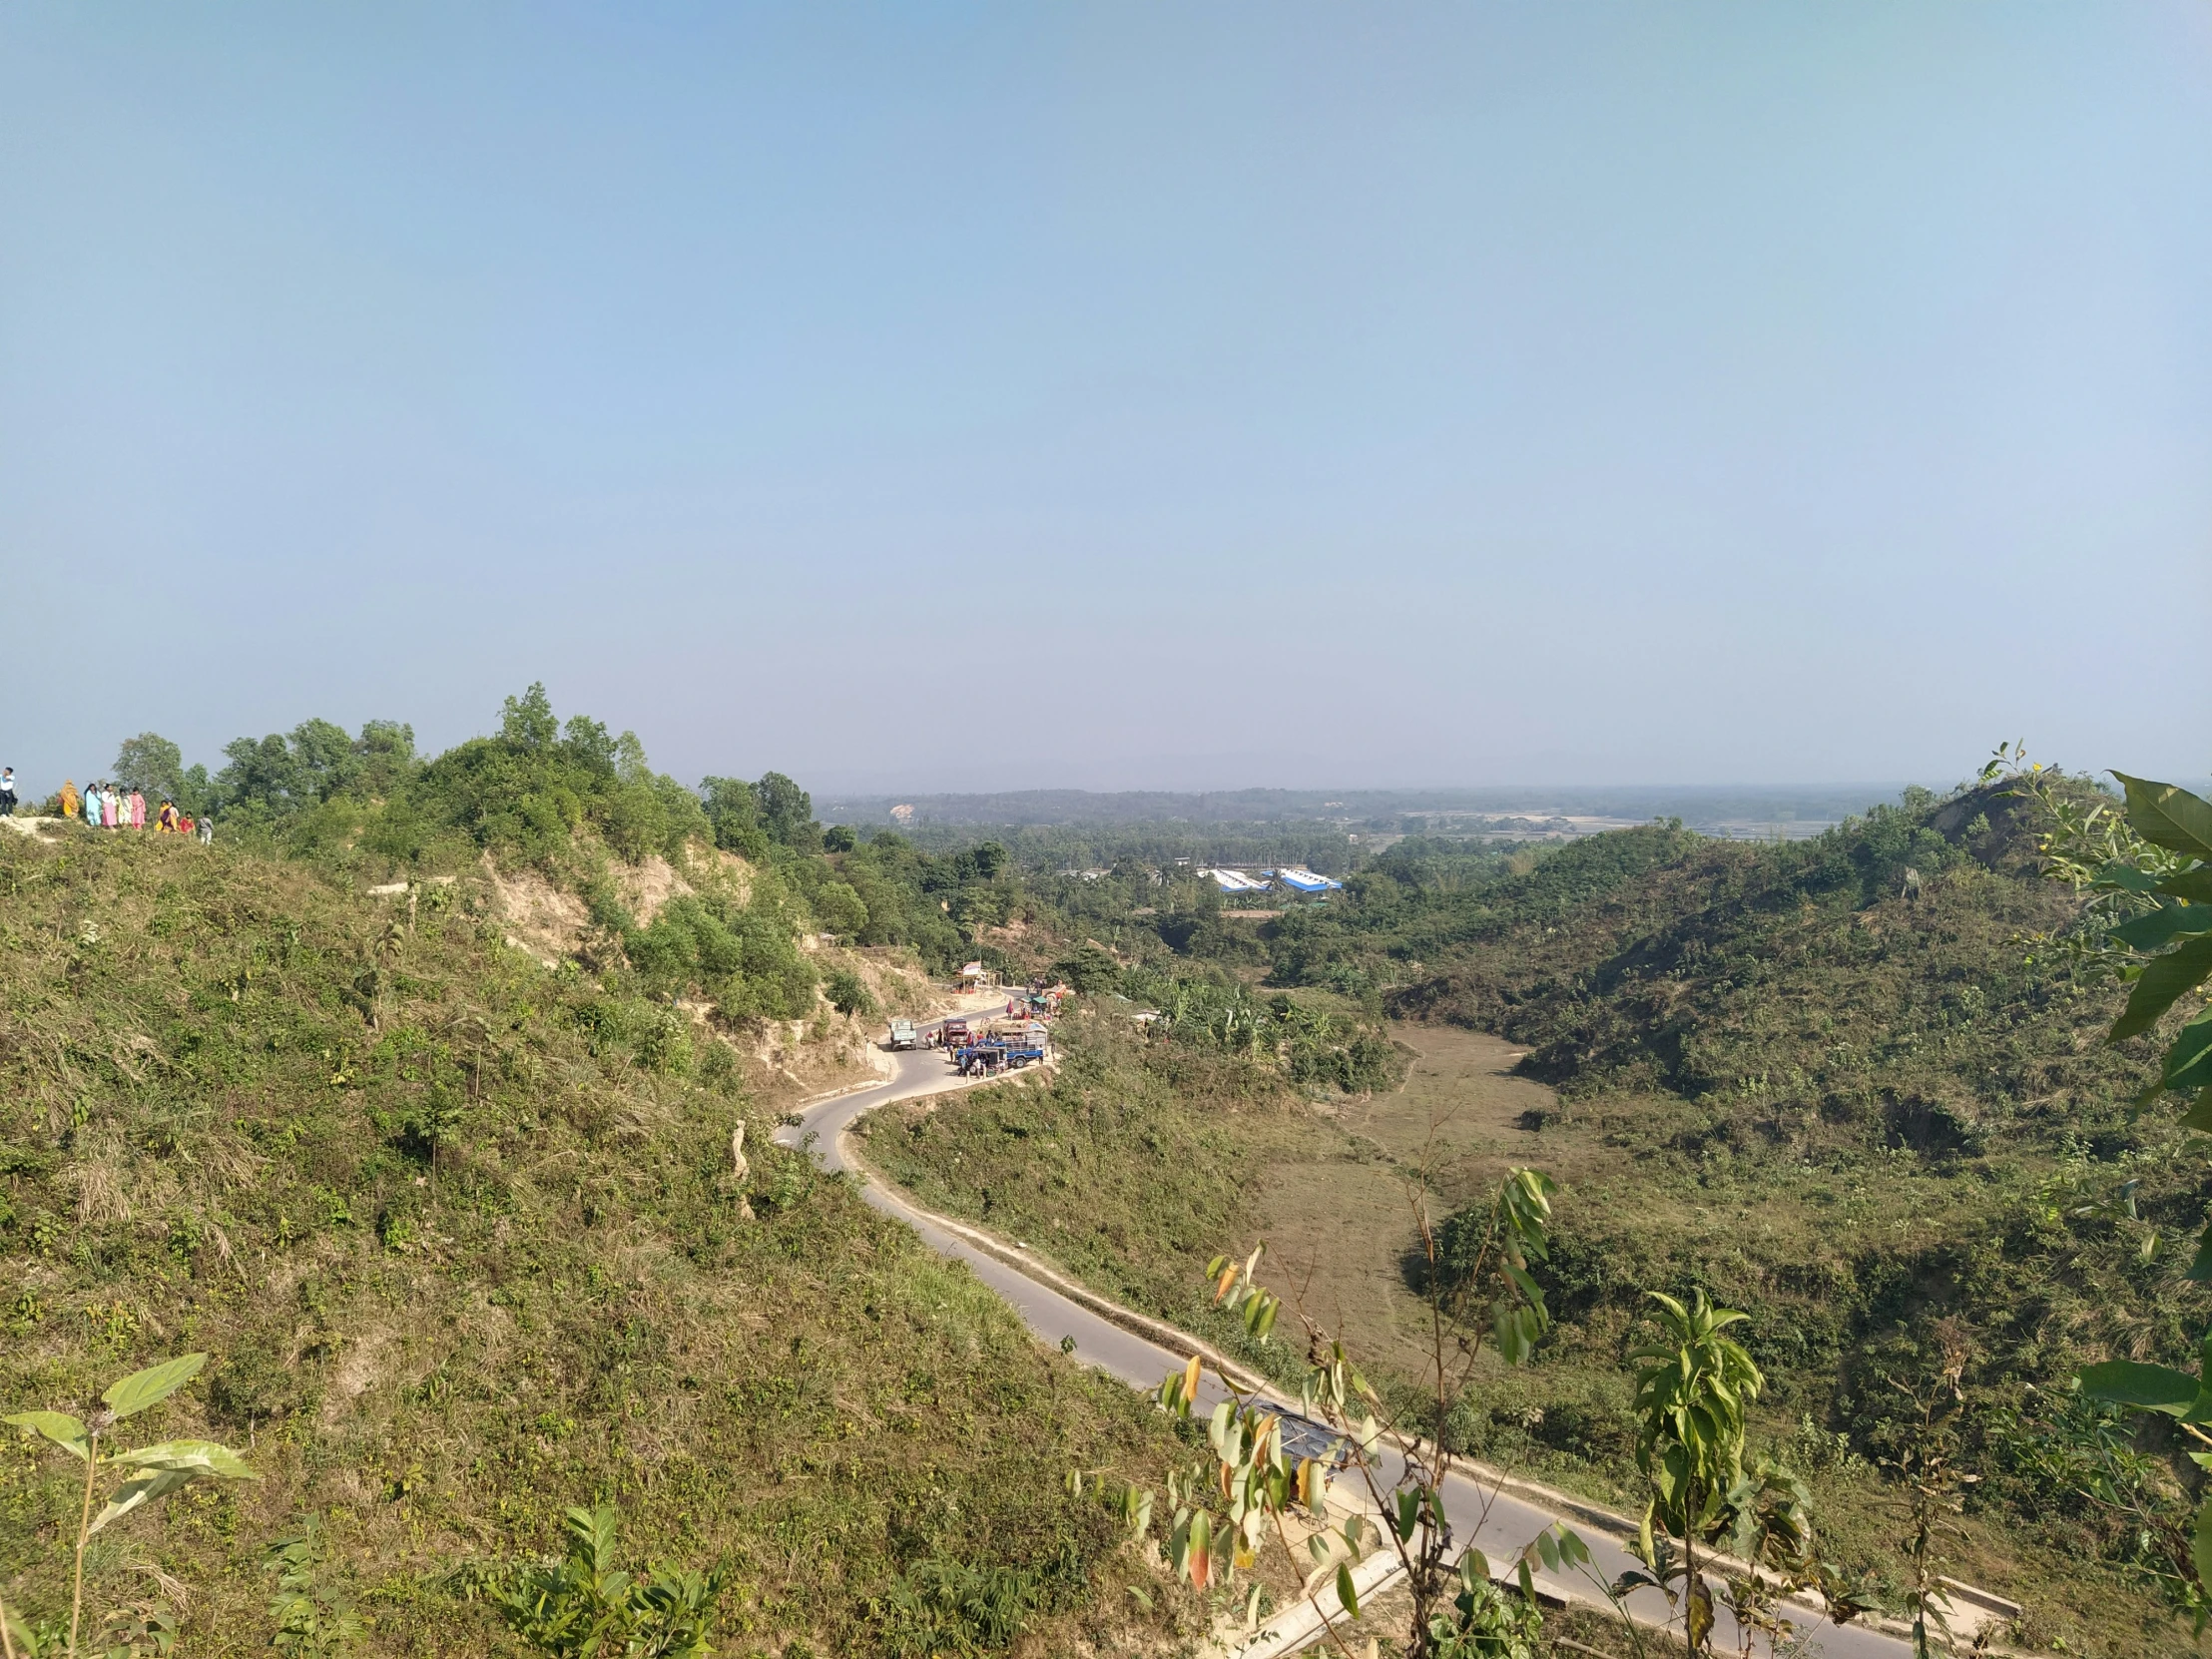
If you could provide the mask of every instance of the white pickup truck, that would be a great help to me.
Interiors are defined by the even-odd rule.
[[[914,1021],[902,1018],[894,1018],[889,1021],[886,1048],[893,1051],[914,1049],[920,1046],[920,1036]]]

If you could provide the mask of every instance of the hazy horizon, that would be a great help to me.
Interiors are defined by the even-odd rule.
[[[2212,13],[2179,2],[2115,9],[1627,7],[803,8],[97,8],[31,3],[0,23],[0,629],[8,660],[0,754],[36,793],[106,770],[121,738],[152,728],[212,767],[222,744],[318,718],[407,720],[432,752],[495,724],[501,697],[543,679],[559,708],[633,730],[677,777],[788,771],[821,795],[1030,788],[1630,786],[1899,777],[1947,788],[2007,737],[2068,768],[2202,776],[2212,683],[2192,640],[2212,609]]]

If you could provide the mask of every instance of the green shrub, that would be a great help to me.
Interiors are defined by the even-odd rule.
[[[873,1016],[878,1010],[878,1004],[861,979],[848,969],[837,968],[830,971],[825,982],[825,995],[831,1005],[843,1014],[856,1017]]]

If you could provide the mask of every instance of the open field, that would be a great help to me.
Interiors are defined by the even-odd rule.
[[[1510,1164],[1532,1162],[1539,1148],[1521,1121],[1551,1099],[1550,1089],[1506,1074],[1520,1052],[1498,1038],[1458,1029],[1400,1026],[1393,1034],[1416,1055],[1400,1088],[1347,1103],[1334,1112],[1330,1154],[1271,1163],[1257,1183],[1245,1249],[1265,1240],[1269,1253],[1263,1277],[1272,1288],[1329,1328],[1346,1336],[1359,1352],[1408,1376],[1419,1376],[1429,1344],[1428,1305],[1408,1286],[1406,1254],[1417,1246],[1416,1203],[1437,1220],[1485,1191]]]

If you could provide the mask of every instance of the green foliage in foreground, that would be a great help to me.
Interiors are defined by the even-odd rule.
[[[110,1384],[100,1395],[100,1407],[83,1418],[52,1408],[10,1414],[0,1420],[51,1443],[85,1466],[72,1558],[70,1612],[64,1653],[74,1659],[83,1625],[86,1552],[92,1538],[141,1507],[204,1479],[255,1479],[255,1472],[230,1447],[205,1439],[173,1439],[121,1451],[103,1443],[118,1423],[160,1404],[198,1376],[206,1364],[205,1354],[192,1354],[135,1372]],[[11,1648],[18,1633],[29,1634],[0,1602],[0,1636]],[[92,1503],[101,1495],[103,1471],[119,1471],[122,1477],[96,1515]]]
[[[1803,1617],[1782,1611],[1790,1595],[1814,1591],[1839,1625],[1868,1610],[1816,1553],[1808,1491],[1794,1473],[1766,1459],[1746,1475],[1747,1410],[1763,1380],[1742,1346],[1726,1333],[1743,1314],[1657,1294],[1656,1335],[1628,1357],[1637,1365],[1638,1465],[1650,1493],[1633,1552],[1644,1565],[1609,1582],[1596,1574],[1586,1544],[1560,1521],[1544,1525],[1517,1553],[1517,1599],[1499,1592],[1482,1549],[1453,1535],[1445,1493],[1457,1462],[1449,1442],[1432,1431],[1473,1390],[1485,1334],[1466,1304],[1488,1300],[1498,1360],[1525,1365],[1549,1322],[1541,1289],[1526,1270],[1547,1254],[1552,1181],[1533,1169],[1510,1169],[1488,1206],[1488,1224],[1447,1277],[1433,1235],[1422,1229],[1423,1287],[1431,1318],[1429,1373],[1404,1415],[1364,1375],[1343,1341],[1302,1308],[1307,1367],[1299,1379],[1298,1415],[1334,1437],[1327,1446],[1287,1447],[1273,1402],[1216,1367],[1216,1402],[1205,1428],[1211,1457],[1168,1477],[1164,1505],[1151,1490],[1125,1484],[1121,1507],[1133,1537],[1144,1538],[1159,1515],[1169,1564],[1194,1586],[1227,1585],[1279,1548],[1341,1651],[1347,1644],[1335,1621],[1362,1616],[1353,1567],[1375,1547],[1394,1552],[1409,1603],[1400,1650],[1409,1659],[1533,1656],[1542,1623],[1530,1569],[1579,1573],[1607,1599],[1639,1654],[1645,1645],[1625,1599],[1639,1588],[1657,1589],[1676,1612],[1691,1656],[1715,1652],[1717,1603],[1729,1608],[1748,1654],[1759,1637],[1781,1652],[1799,1635]],[[1207,1266],[1215,1300],[1265,1352],[1286,1304],[1254,1278],[1264,1245],[1242,1262],[1218,1256]],[[1205,1366],[1198,1354],[1157,1388],[1161,1409],[1190,1420]],[[1354,1512],[1339,1522],[1332,1490],[1346,1486],[1357,1494]],[[1717,1598],[1710,1575],[1725,1573]]]
[[[612,1506],[571,1507],[562,1518],[566,1547],[563,1558],[519,1569],[497,1591],[493,1601],[511,1629],[530,1647],[555,1659],[702,1659],[709,1653],[715,1608],[725,1586],[721,1572],[701,1573],[657,1565],[641,1578],[616,1567],[619,1520]]]
[[[2212,1134],[2212,1012],[2203,989],[2212,978],[2212,804],[2174,786],[2116,774],[2125,790],[2124,817],[2100,802],[2084,812],[2039,777],[2019,780],[2019,792],[2041,801],[2054,825],[2044,840],[2047,873],[2093,895],[2089,922],[2080,935],[2090,952],[2102,954],[2129,988],[2127,1003],[2109,1028],[2108,1041],[2118,1043],[2154,1032],[2171,1012],[2186,1017],[2164,1046],[2154,1078],[2136,1098],[2142,1107],[2171,1092],[2190,1101],[2181,1129]],[[2112,1360],[2083,1369],[2080,1386],[2095,1399],[2168,1417],[2186,1439],[2188,1460],[2203,1470],[2212,1465],[2212,1329],[2201,1338],[2196,1374],[2132,1360]],[[2190,1535],[2186,1567],[2195,1575],[2186,1600],[2200,1634],[2212,1615],[2212,1495],[2201,1500]],[[2208,1221],[2187,1274],[2194,1281],[2212,1280],[2212,1221]]]
[[[1402,1651],[1411,1659],[1480,1652],[1485,1631],[1515,1632],[1522,1621],[1498,1618],[1482,1553],[1455,1537],[1443,1497],[1454,1460],[1450,1448],[1422,1428],[1445,1415],[1470,1382],[1484,1338],[1479,1326],[1447,1343],[1444,1327],[1466,1330],[1459,1305],[1469,1296],[1492,1296],[1497,1349],[1508,1364],[1524,1363],[1547,1322],[1541,1293],[1524,1268],[1544,1253],[1552,1183],[1537,1171],[1510,1170],[1491,1207],[1492,1226],[1461,1284],[1449,1290],[1435,1273],[1428,1280],[1434,1327],[1432,1390],[1423,1410],[1402,1418],[1366,1379],[1342,1340],[1301,1310],[1307,1364],[1299,1380],[1299,1415],[1333,1436],[1327,1446],[1288,1447],[1274,1406],[1216,1367],[1217,1401],[1206,1424],[1210,1457],[1167,1478],[1164,1504],[1148,1489],[1125,1485],[1122,1506],[1133,1536],[1144,1538],[1158,1513],[1169,1565],[1196,1588],[1229,1584],[1278,1550],[1325,1622],[1333,1615],[1318,1590],[1332,1584],[1341,1616],[1361,1616],[1353,1568],[1376,1546],[1394,1552],[1409,1600]],[[1242,1262],[1218,1256],[1207,1267],[1215,1304],[1240,1321],[1249,1339],[1265,1352],[1285,1304],[1254,1278],[1263,1246]],[[1155,1395],[1163,1411],[1191,1420],[1205,1367],[1197,1354],[1162,1382]],[[1331,1493],[1339,1485],[1352,1491],[1354,1511],[1339,1521]],[[1526,1560],[1519,1575],[1524,1605],[1534,1611]],[[1293,1525],[1308,1533],[1303,1551],[1293,1544]]]
[[[475,882],[429,890],[415,917],[324,883],[310,867],[228,844],[81,834],[0,846],[0,1253],[9,1285],[0,1412],[26,1412],[96,1395],[106,1380],[188,1347],[211,1356],[204,1376],[166,1401],[164,1434],[249,1446],[256,1479],[195,1485],[101,1533],[86,1554],[87,1598],[103,1609],[145,1599],[144,1562],[193,1587],[180,1638],[194,1651],[263,1652],[275,1633],[262,1557],[319,1513],[324,1547],[311,1589],[357,1609],[364,1654],[490,1652],[500,1637],[493,1607],[455,1594],[451,1571],[548,1549],[569,1507],[617,1503],[645,1554],[724,1574],[717,1651],[901,1652],[878,1608],[915,1587],[1004,1566],[1056,1587],[1017,1615],[1045,1638],[1119,1630],[1140,1613],[1109,1579],[1119,1522],[1039,1470],[1161,1466],[1162,1434],[1127,1391],[1036,1348],[1004,1305],[771,1137],[720,1045],[671,1046],[661,1008],[570,966],[553,972],[506,946]],[[60,1453],[30,1456],[11,1433],[0,1467],[0,1595],[32,1625],[66,1616],[83,1468]],[[744,1122],[751,1173],[734,1182],[728,1147]]]

